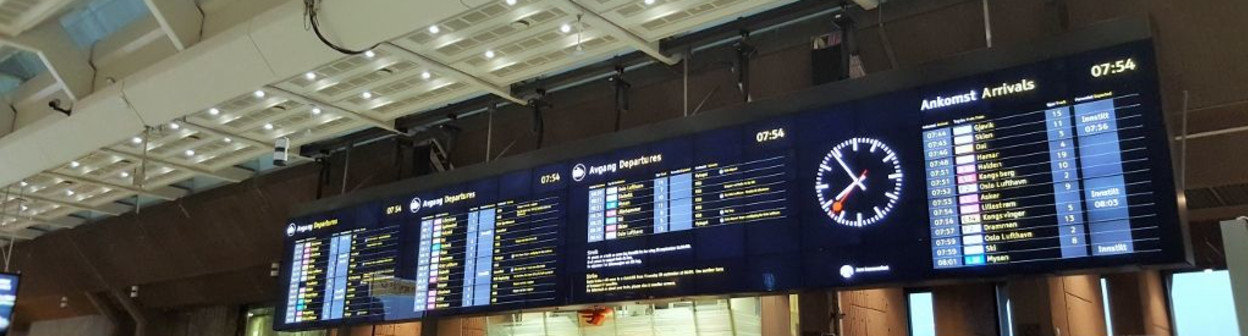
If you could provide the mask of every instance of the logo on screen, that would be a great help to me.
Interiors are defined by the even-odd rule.
[[[410,212],[414,214],[420,211],[421,210],[423,201],[418,197],[414,197],[411,201],[409,205]]]
[[[295,225],[296,224],[290,223],[292,224],[289,224],[286,230],[286,234],[289,236],[293,236],[296,233],[297,229]]]
[[[571,174],[574,181],[580,182],[585,178],[587,174],[587,170],[585,164],[578,164],[574,166]]]

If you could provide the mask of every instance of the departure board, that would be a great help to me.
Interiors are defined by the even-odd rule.
[[[283,317],[274,326],[282,330],[662,298],[772,292],[951,280],[1111,267],[1176,265],[1188,260],[1150,40],[1132,40],[1116,45],[931,80],[916,76],[857,87],[843,82],[790,101],[761,102],[726,111],[706,114],[471,168],[401,182],[316,204],[289,223],[281,272]],[[981,61],[959,63],[966,67],[980,66]],[[835,99],[842,91],[853,99]]]
[[[4,273],[0,273],[0,336],[8,335],[11,326],[15,306],[17,302],[17,293],[21,275]]]
[[[288,323],[361,317],[378,314],[385,310],[379,303],[368,298],[371,282],[394,278],[396,269],[398,230],[394,226],[375,229],[359,229],[338,233],[326,238],[308,238],[297,241],[292,252],[291,276],[289,283],[288,304],[285,318]]]
[[[556,290],[555,272],[558,259],[558,228],[562,222],[558,197],[553,197],[516,201],[511,200],[472,208],[465,212],[439,213],[421,218],[416,279],[416,299],[415,312],[458,307],[488,306],[500,304],[551,301]]]

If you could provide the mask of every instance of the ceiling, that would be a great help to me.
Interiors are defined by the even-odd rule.
[[[292,148],[371,127],[393,130],[393,120],[481,95],[494,94],[522,104],[507,88],[511,85],[638,50],[651,54],[660,62],[673,63],[677,60],[657,52],[658,40],[792,2],[792,0],[497,0],[466,9],[436,23],[382,43],[365,54],[345,56],[199,110],[184,111],[172,122],[148,126],[144,131],[9,185],[0,195],[0,234],[29,240],[51,231],[75,227],[97,218],[120,215],[155,202],[175,200],[197,190],[195,186],[239,182],[263,172],[277,139],[289,139]],[[0,0],[0,31],[13,22],[4,13],[13,4],[39,2],[34,0]]]

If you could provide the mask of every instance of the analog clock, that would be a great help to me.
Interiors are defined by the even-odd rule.
[[[883,142],[869,138],[851,138],[833,147],[820,163],[817,174],[815,189],[819,204],[824,213],[836,223],[853,227],[863,227],[877,223],[885,218],[894,208],[901,194],[903,178],[900,161],[897,154]]]

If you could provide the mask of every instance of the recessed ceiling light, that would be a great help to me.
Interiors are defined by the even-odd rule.
[[[266,92],[262,90],[256,90],[253,94],[254,96],[258,98],[262,98],[266,96]]]
[[[189,149],[185,151],[185,155],[188,156],[193,156],[197,153],[193,150],[189,150]]]
[[[508,5],[514,5],[518,2],[515,0],[505,0],[505,3]]]
[[[220,110],[217,108],[212,108],[208,110],[209,114],[215,116],[220,114]]]
[[[29,206],[22,204],[20,208],[22,212],[29,210]],[[7,221],[6,224],[7,226]]]
[[[375,52],[370,50],[368,51],[367,51],[363,54],[368,58],[372,58],[376,56]]]
[[[179,130],[181,126],[178,123],[174,122],[169,124],[170,128],[174,130]]]
[[[433,34],[437,34],[440,32],[440,28],[436,25],[430,25],[428,29],[429,33]]]
[[[127,172],[121,172],[120,176],[123,178],[129,178],[130,176],[131,175]]]
[[[425,71],[421,73],[422,80],[423,79],[430,79],[432,75],[431,74],[430,72],[426,71]]]
[[[572,28],[570,24],[565,24],[567,23],[560,25],[560,31],[564,33],[570,33],[572,30]]]
[[[494,51],[492,50],[487,50],[486,52],[485,50],[484,56],[487,58],[494,58],[496,55]]]
[[[653,5],[655,2],[655,0],[643,0],[643,3],[646,5]]]
[[[27,187],[29,185],[28,183],[24,181],[20,181],[19,183],[20,187]]]
[[[66,192],[65,192],[67,196],[71,196],[75,195],[75,192],[72,190],[66,190]]]
[[[274,129],[274,125],[270,123],[267,123],[263,126],[265,130],[272,130]]]
[[[80,163],[76,161],[71,161],[70,163],[70,167],[73,168],[78,168],[80,165]]]
[[[322,113],[322,109],[318,108],[313,108],[311,111],[312,114],[314,115],[318,115]]]
[[[316,73],[312,72],[308,72],[303,76],[308,80],[315,80],[317,77]]]
[[[228,143],[232,143],[232,138],[226,137],[227,138],[223,138],[223,142]]]
[[[364,99],[370,99],[374,96],[373,95],[371,92],[367,91],[363,92],[362,92],[360,96]]]
[[[143,140],[142,139],[142,138],[136,136],[131,139],[131,143],[136,144],[141,144]]]

